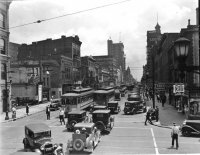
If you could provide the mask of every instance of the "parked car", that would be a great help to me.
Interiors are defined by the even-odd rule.
[[[83,151],[93,152],[94,148],[97,146],[100,141],[101,136],[100,131],[96,128],[94,123],[77,123],[74,127],[75,131],[76,132],[72,134],[72,139],[68,141],[67,148],[67,152],[78,151],[78,152]]]
[[[82,110],[75,110],[73,111],[72,111],[68,113],[68,123],[67,121],[66,127],[68,130],[69,131],[73,131],[74,129],[75,124],[85,121],[86,117],[86,111]]]
[[[109,108],[112,114],[118,113],[122,110],[121,109],[118,102],[116,101],[112,101],[108,102],[108,110]]]
[[[139,101],[126,101],[125,103],[124,110],[124,114],[135,114],[140,111],[145,112],[145,106]]]
[[[62,105],[61,104],[61,99],[52,99],[51,102],[50,107],[50,111],[54,111],[59,109]]]
[[[111,117],[110,110],[97,110],[93,112],[92,115],[93,123],[94,121],[95,125],[97,128],[98,129],[102,132],[103,131],[111,131],[112,127],[113,129],[114,123],[114,118],[112,115]]]
[[[54,145],[51,141],[51,130],[46,124],[42,123],[37,123],[33,124],[29,124],[25,126],[25,138],[23,140],[24,148],[25,150],[29,149],[35,152],[39,152],[38,153],[47,155],[49,154],[53,154],[54,150]]]
[[[196,135],[200,136],[200,120],[185,120],[182,125],[180,129],[181,129],[181,132],[183,136],[187,136]]]

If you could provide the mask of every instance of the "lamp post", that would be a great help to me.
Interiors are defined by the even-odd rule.
[[[183,37],[182,37],[178,39],[174,42],[174,44],[176,55],[176,59],[177,59],[179,63],[178,66],[179,71],[180,69],[180,74],[181,82],[184,83],[185,74],[184,71],[187,70],[187,67],[185,62],[187,58],[188,54],[189,44],[190,44],[190,40],[187,39]],[[183,104],[183,96],[181,96],[181,103]],[[179,105],[182,107],[184,105]]]
[[[179,68],[181,72],[180,75],[181,81],[183,84],[185,75],[184,71],[185,71],[187,67],[185,63],[186,59],[188,55],[188,51],[190,42],[191,41],[183,37],[182,37],[178,39],[174,42],[175,51],[176,53],[176,57],[179,63],[178,68]]]

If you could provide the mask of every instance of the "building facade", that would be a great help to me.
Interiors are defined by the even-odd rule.
[[[113,41],[109,39],[108,41],[107,39],[107,44],[108,56],[111,56],[115,58],[117,62],[117,66],[119,70],[120,71],[123,73],[120,73],[121,76],[120,81],[121,79],[120,83],[123,83],[124,81],[124,75],[126,68],[126,59],[124,51],[124,44],[121,42],[117,43],[113,43]]]
[[[9,62],[10,58],[9,53],[8,55],[9,37],[9,7],[11,3],[11,1],[8,2],[4,1],[5,2],[0,2],[0,63],[1,65],[0,70],[1,74],[0,85],[0,113],[5,112],[10,110],[11,106],[9,102],[10,100],[9,101],[10,95],[9,97],[10,83],[8,77],[8,73],[10,66]]]

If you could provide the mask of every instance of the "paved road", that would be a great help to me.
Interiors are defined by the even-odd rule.
[[[179,137],[180,141],[180,149],[178,150],[170,148],[171,142],[170,129],[158,127],[150,125],[144,126],[144,114],[142,113],[134,115],[124,115],[121,110],[121,114],[115,115],[115,125],[113,129],[110,134],[102,136],[101,141],[92,154],[100,155],[99,154],[147,154],[173,154],[200,153],[200,142],[199,138],[191,137]],[[52,112],[51,115],[51,120],[46,120],[46,115],[44,111],[18,120],[13,122],[1,123],[1,139],[0,154],[7,155],[13,152],[18,151],[23,151],[23,146],[22,141],[24,137],[24,125],[33,122],[43,122],[51,127],[52,131],[53,142],[58,143],[63,143],[66,148],[67,140],[71,138],[72,134],[71,132],[67,132],[64,125],[61,126],[59,121],[57,117],[58,115],[58,111]],[[123,98],[120,102],[122,110],[124,103],[125,98]]]

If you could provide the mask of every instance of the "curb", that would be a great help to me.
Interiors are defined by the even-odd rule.
[[[38,111],[34,113],[28,114],[30,115],[25,115],[18,117],[14,120],[12,118],[8,120],[5,120],[1,122],[0,123],[5,123],[18,120],[19,119],[30,116],[31,115],[44,111],[46,110],[44,109],[45,110]]]

